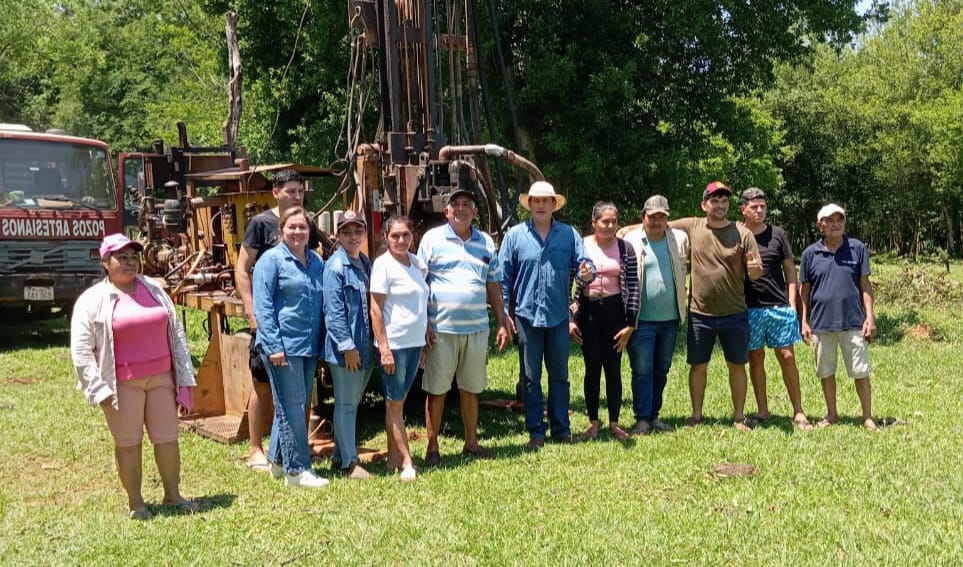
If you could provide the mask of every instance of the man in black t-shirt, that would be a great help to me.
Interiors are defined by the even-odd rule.
[[[281,170],[276,173],[272,181],[272,193],[277,202],[277,207],[260,213],[251,219],[246,228],[235,271],[235,285],[242,302],[252,331],[256,331],[257,322],[254,316],[251,275],[256,262],[264,252],[281,241],[280,226],[280,215],[290,208],[303,206],[305,185],[304,178],[295,170]],[[269,381],[263,366],[252,364],[253,389],[248,402],[248,425],[251,445],[247,465],[255,472],[271,472],[270,462],[263,448],[263,437],[270,422],[273,418],[273,398]],[[316,225],[310,222],[308,249],[318,249],[319,241]],[[251,360],[260,360],[253,356]]]
[[[750,330],[749,357],[750,377],[757,405],[757,413],[747,419],[752,426],[764,422],[770,417],[766,389],[765,346],[770,346],[775,351],[793,408],[793,422],[800,429],[806,431],[813,429],[802,408],[799,374],[792,345],[802,339],[797,314],[797,275],[791,246],[786,232],[780,227],[766,223],[767,206],[766,195],[760,188],[749,188],[741,194],[741,210],[746,227],[754,234],[763,266],[763,276],[756,280],[745,279],[746,302],[748,307]]]

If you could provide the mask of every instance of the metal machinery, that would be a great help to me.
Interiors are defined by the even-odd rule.
[[[147,273],[165,279],[176,302],[206,311],[211,342],[199,370],[195,414],[185,421],[201,434],[230,443],[247,437],[245,409],[252,385],[247,364],[249,335],[230,333],[227,316],[244,316],[241,301],[234,296],[233,268],[248,219],[272,203],[266,172],[290,167],[308,175],[340,175],[339,189],[318,212],[325,253],[333,243],[328,235],[340,209],[362,210],[369,220],[367,250],[377,251],[382,219],[393,214],[410,216],[416,227],[416,240],[426,229],[442,224],[447,195],[459,188],[470,189],[478,198],[482,228],[499,240],[509,206],[501,162],[517,166],[531,181],[544,179],[534,163],[498,145],[483,143],[481,102],[485,97],[476,49],[475,0],[464,3],[428,0],[348,0],[351,49],[347,109],[342,139],[346,142],[336,173],[316,167],[291,164],[251,167],[243,149],[231,147],[203,148],[189,146],[185,127],[179,123],[179,144],[166,152],[156,143],[154,153],[120,155],[120,177],[136,208]],[[494,185],[487,158],[494,156],[498,189]],[[377,121],[365,113],[373,107],[380,113]]]
[[[178,146],[165,151],[162,142],[155,142],[154,153],[120,154],[119,159],[119,178],[126,188],[138,229],[135,237],[144,243],[144,274],[162,279],[176,303],[208,312],[207,327],[210,343],[198,371],[194,413],[181,421],[201,434],[228,443],[247,438],[246,409],[252,386],[248,362],[249,333],[231,333],[228,316],[244,317],[243,305],[234,290],[234,268],[247,223],[253,216],[274,205],[270,183],[263,173],[292,168],[307,176],[326,175],[327,169],[297,164],[250,166],[245,149],[225,146],[197,147],[189,145],[185,124],[178,123]]]
[[[420,0],[348,0],[351,35],[351,62],[348,85],[349,98],[344,133],[348,143],[347,170],[337,195],[343,196],[343,204],[362,211],[374,221],[369,224],[369,244],[376,244],[382,215],[408,215],[416,225],[416,238],[428,228],[444,223],[443,211],[447,195],[458,188],[476,191],[482,227],[498,240],[515,202],[509,204],[502,161],[520,168],[531,181],[544,179],[535,164],[512,151],[484,141],[482,106],[488,107],[486,83],[477,54],[476,1]],[[371,142],[365,142],[364,128],[373,126],[364,113],[371,104],[368,93],[376,89],[378,94],[375,104],[380,114]],[[496,179],[493,183],[487,157],[495,157]],[[354,181],[354,199],[346,199]]]

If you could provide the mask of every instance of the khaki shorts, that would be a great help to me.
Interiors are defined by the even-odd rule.
[[[869,377],[871,370],[868,354],[868,343],[860,330],[852,330],[814,334],[814,344],[816,356],[816,375],[820,378],[827,378],[835,375],[837,367],[837,351],[841,351],[849,378],[858,379]]]
[[[142,443],[145,425],[152,444],[156,445],[176,441],[178,437],[178,419],[173,372],[168,372],[127,381],[117,381],[118,410],[113,409],[110,405],[102,406],[108,426],[117,447],[130,447]]]
[[[434,395],[446,394],[450,388],[453,376],[457,376],[458,389],[468,393],[478,394],[484,391],[487,386],[487,376],[486,363],[488,347],[489,329],[477,333],[465,334],[435,333],[435,345],[428,351],[422,383],[424,391]]]

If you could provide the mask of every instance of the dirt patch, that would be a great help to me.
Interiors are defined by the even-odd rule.
[[[7,383],[15,385],[32,385],[38,382],[40,380],[36,378],[20,377],[13,377],[7,379]]]
[[[719,478],[743,478],[751,476],[758,471],[757,467],[748,464],[734,463],[722,463],[714,467],[713,471]]]
[[[929,341],[934,339],[933,329],[927,323],[920,323],[909,328],[906,332],[906,337],[913,340],[924,341]]]

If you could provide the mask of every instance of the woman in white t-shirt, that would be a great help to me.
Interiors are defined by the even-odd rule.
[[[409,251],[413,238],[413,226],[409,218],[392,216],[384,224],[384,237],[389,250],[374,261],[369,289],[372,297],[371,308],[371,321],[377,347],[380,354],[382,382],[386,401],[386,428],[388,443],[388,467],[401,469],[400,479],[404,482],[414,481],[416,477],[405,430],[403,411],[405,398],[412,385],[419,366],[423,347],[426,343],[428,286],[426,282],[427,268],[417,256]]]

